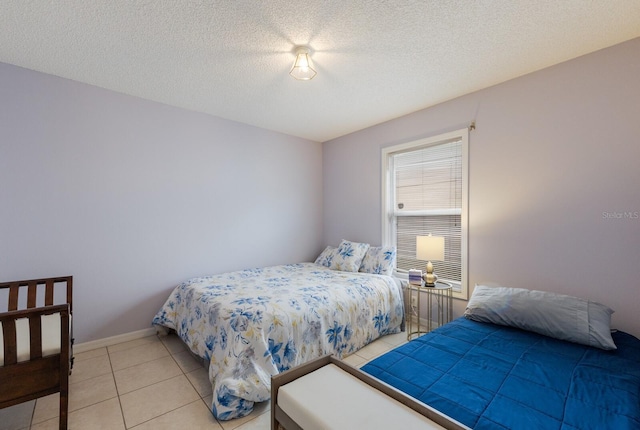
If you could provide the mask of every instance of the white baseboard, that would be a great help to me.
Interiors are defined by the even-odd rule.
[[[424,318],[420,318],[420,326],[421,330],[425,330],[428,326],[428,320]],[[414,329],[416,329],[417,323],[415,316],[407,316],[406,326],[408,330],[408,325],[409,323],[408,318],[412,318],[414,326]],[[432,330],[438,328],[439,326],[437,322],[438,321],[431,321],[431,326]]]
[[[422,318],[420,318],[420,323],[421,327],[427,327],[428,323],[428,322],[426,319]],[[407,325],[408,323],[408,319],[411,318],[415,326],[417,323],[417,318],[416,320],[415,316],[412,316],[408,318],[407,319]],[[432,324],[434,324],[433,321]]]
[[[87,342],[76,344],[73,347],[74,353],[81,353],[95,349],[109,346],[124,342],[138,339],[156,334],[157,330],[154,326],[149,328],[145,329],[105,338]]]

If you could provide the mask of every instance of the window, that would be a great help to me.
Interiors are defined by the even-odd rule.
[[[423,269],[427,262],[416,260],[416,236],[431,235],[445,237],[445,261],[433,261],[434,271],[440,279],[453,284],[454,297],[468,299],[467,275],[468,137],[468,129],[458,131],[382,149],[383,239],[385,245],[397,246],[397,272],[404,273],[413,268]]]

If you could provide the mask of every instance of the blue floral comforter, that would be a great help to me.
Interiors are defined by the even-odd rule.
[[[177,286],[153,320],[153,324],[173,328],[194,353],[210,361],[209,375],[213,388],[212,412],[217,419],[226,420],[247,415],[253,408],[253,403],[269,400],[271,376],[326,354],[334,354],[340,357],[353,353],[382,335],[400,332],[403,319],[403,304],[401,290],[392,277],[372,274],[335,271],[313,263],[302,263],[247,270],[191,279]]]

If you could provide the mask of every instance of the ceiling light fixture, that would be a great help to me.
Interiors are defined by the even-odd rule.
[[[292,68],[289,73],[293,77],[298,80],[311,80],[317,74],[313,67],[310,56],[310,49],[305,46],[297,46],[294,51],[296,55],[296,58]]]

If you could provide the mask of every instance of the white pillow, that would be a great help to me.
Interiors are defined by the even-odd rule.
[[[327,267],[330,267],[334,256],[337,254],[337,248],[333,246],[327,246],[317,258],[314,263],[320,265]]]
[[[474,291],[464,314],[468,319],[515,327],[555,338],[608,350],[618,349],[611,336],[610,321],[613,310],[599,303],[566,295],[534,290],[476,285]]]
[[[366,243],[360,243],[342,240],[338,247],[336,255],[333,257],[330,268],[336,270],[352,272],[358,272],[364,257],[370,245]]]
[[[391,246],[389,247],[384,247],[369,247],[366,253],[359,270],[360,272],[387,275],[391,275],[395,266],[396,256],[396,247]]]

